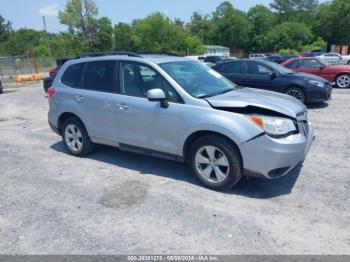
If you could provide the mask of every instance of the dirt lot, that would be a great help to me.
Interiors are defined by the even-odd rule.
[[[328,104],[313,105],[310,111],[310,117],[316,127],[317,137],[301,171],[275,181],[252,179],[242,181],[236,189],[225,192],[214,192],[200,186],[183,164],[126,153],[107,147],[100,147],[97,152],[84,159],[70,157],[64,149],[60,138],[49,129],[46,116],[48,107],[41,85],[37,83],[18,88],[7,88],[0,99],[0,254],[204,254],[350,254],[350,90],[334,90],[333,100]]]

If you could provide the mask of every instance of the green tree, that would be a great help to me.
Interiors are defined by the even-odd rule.
[[[188,29],[189,29],[191,34],[200,38],[205,43],[209,42],[209,37],[210,39],[209,33],[211,30],[213,26],[211,19],[209,19],[209,15],[204,15],[204,16],[197,12],[194,12],[191,18],[191,22],[187,24]]]
[[[39,45],[42,40],[45,34],[41,31],[37,31],[32,29],[23,28],[16,31],[12,33],[11,34],[8,40],[4,43],[4,48],[7,53],[11,55],[17,55],[30,54],[35,47]]]
[[[211,44],[219,44],[231,48],[246,48],[249,44],[249,34],[251,29],[251,25],[246,16],[244,12],[241,11],[234,8],[230,2],[226,1],[222,2],[213,14],[213,28],[210,33]]]
[[[158,12],[145,17],[147,18],[132,21],[132,27],[133,33],[131,37],[135,46],[135,50],[142,52],[173,52],[188,53],[197,52],[202,46],[201,40],[197,37],[191,37],[189,32],[182,25],[182,23],[174,22],[167,17]]]
[[[250,47],[251,51],[258,52],[267,51],[267,34],[270,30],[275,24],[275,19],[276,21],[275,15],[269,8],[263,5],[257,5],[251,8],[250,8],[247,14],[248,19],[252,25],[252,29],[249,36],[250,40]]]
[[[334,0],[320,5],[317,11],[315,20],[314,31],[317,35],[321,37],[331,44],[346,44],[350,45],[350,0]]]
[[[134,37],[134,31],[132,27],[128,24],[124,23],[118,23],[114,28],[114,50],[118,51],[122,50],[127,51],[136,51]]]
[[[96,3],[92,0],[70,0],[67,4],[64,11],[59,11],[58,16],[61,23],[68,26],[68,30],[71,34],[75,34],[79,35],[84,43],[84,45],[88,48],[94,45],[96,28],[96,22],[95,18],[98,13],[98,9]]]
[[[101,52],[108,51],[112,50],[113,46],[113,27],[110,19],[106,17],[99,18],[101,19],[96,20],[96,26],[95,30],[96,38],[93,44],[93,50]]]
[[[301,51],[303,46],[310,43],[314,38],[314,36],[311,31],[310,28],[303,23],[295,22],[285,22],[273,28],[267,35],[268,43],[270,47],[270,51],[276,48],[281,49],[292,49],[296,50]]]
[[[274,0],[269,6],[278,13],[280,22],[290,21],[294,21],[303,22],[309,25],[313,22],[313,15],[315,14],[318,3],[318,0]]]
[[[5,20],[0,14],[0,43],[6,41],[9,37],[12,31],[12,26],[10,22]]]

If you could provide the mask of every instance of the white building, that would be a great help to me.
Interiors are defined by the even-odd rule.
[[[229,57],[230,55],[230,49],[226,47],[215,45],[205,45],[206,49],[206,54],[205,52],[204,56],[216,55],[221,56],[225,56]]]

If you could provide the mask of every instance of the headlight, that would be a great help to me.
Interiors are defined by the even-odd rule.
[[[263,129],[266,133],[272,136],[281,136],[297,131],[296,127],[294,123],[291,119],[278,117],[274,117],[258,115],[247,115],[248,119],[249,119],[255,124],[259,127]]]
[[[325,84],[322,82],[314,80],[312,80],[308,81],[309,84],[319,87],[324,87]]]

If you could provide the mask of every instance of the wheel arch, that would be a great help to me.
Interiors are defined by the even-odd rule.
[[[81,118],[77,115],[71,112],[65,112],[61,114],[58,119],[58,130],[61,135],[63,123],[68,119],[72,117],[73,117],[77,118],[84,126],[86,130],[86,127],[84,123]]]
[[[236,149],[238,153],[242,164],[243,164],[243,160],[242,155],[238,146],[236,142],[234,141],[229,137],[221,133],[215,131],[207,130],[199,130],[201,131],[196,131],[190,134],[186,139],[183,146],[183,158],[186,163],[188,160],[189,153],[191,148],[191,145],[197,140],[202,137],[209,135],[214,135],[222,137],[230,141],[231,145]]]
[[[334,77],[334,80],[332,81],[336,82],[337,78],[341,75],[349,75],[350,77],[350,72],[341,72],[337,73]]]

